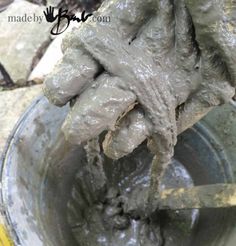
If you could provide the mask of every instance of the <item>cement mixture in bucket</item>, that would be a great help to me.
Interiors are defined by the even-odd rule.
[[[46,99],[42,98],[35,103],[23,117],[17,127],[10,141],[2,163],[1,179],[2,183],[2,196],[7,223],[16,244],[30,246],[104,245],[164,245],[219,246],[226,242],[233,240],[236,215],[235,208],[200,209],[176,210],[172,211],[162,209],[146,215],[143,208],[146,201],[145,195],[148,189],[150,180],[150,167],[153,156],[147,148],[145,142],[131,154],[116,161],[108,158],[94,140],[86,146],[71,145],[66,142],[60,130],[62,124],[68,112],[68,107],[58,108],[49,104]],[[199,124],[180,135],[176,146],[174,159],[167,169],[161,182],[161,190],[170,187],[189,187],[193,185],[199,186],[205,184],[232,183],[234,178],[236,158],[234,141],[235,123],[235,108],[229,105],[219,110],[215,110]]]
[[[96,140],[92,140],[86,147],[88,162],[82,166],[76,176],[74,185],[72,191],[72,197],[68,204],[68,221],[73,231],[74,236],[81,245],[118,245],[122,246],[127,245],[133,246],[138,245],[164,245],[164,241],[173,241],[177,240],[186,242],[195,223],[198,214],[197,210],[193,210],[168,214],[177,220],[165,232],[161,231],[161,224],[164,220],[157,211],[149,216],[142,214],[142,207],[146,201],[150,180],[150,166],[153,156],[144,145],[140,146],[134,153],[126,158],[114,162],[107,158],[101,153],[99,144]],[[189,174],[183,166],[177,161],[173,161],[164,177],[162,184],[162,188],[180,187],[192,186],[193,182]],[[178,222],[182,217],[181,226],[184,228],[174,228]],[[186,234],[183,240],[182,233]],[[164,239],[164,234],[169,239]]]
[[[10,220],[12,225],[21,218],[25,229],[15,229],[18,240],[30,244],[38,245],[128,246],[221,245],[216,236],[221,239],[227,234],[232,223],[226,210],[220,208],[213,219],[206,221],[215,213],[202,206],[203,210],[191,209],[184,211],[162,211],[158,205],[158,195],[163,189],[208,184],[232,182],[233,176],[226,156],[232,158],[231,154],[220,153],[227,150],[228,143],[220,144],[217,139],[223,128],[217,129],[209,123],[209,128],[200,127],[183,134],[186,138],[178,143],[174,152],[177,136],[193,125],[216,106],[232,101],[235,91],[236,70],[235,65],[235,4],[231,1],[205,1],[179,0],[171,1],[116,0],[104,2],[95,15],[111,15],[112,23],[94,23],[91,19],[68,34],[63,43],[64,57],[45,81],[44,92],[48,99],[58,107],[70,102],[69,112],[62,109],[63,114],[47,114],[51,107],[45,102],[29,120],[37,131],[22,130],[17,139],[18,143],[16,149],[11,150],[12,157],[9,165],[4,171],[5,176],[13,172],[12,177],[4,183],[7,191],[3,196],[9,207],[9,211],[18,215]],[[223,216],[227,225],[224,232],[214,222],[222,221]],[[10,199],[16,188],[23,198],[17,197],[17,202]],[[204,231],[209,224],[213,227],[208,233]],[[19,164],[14,155],[23,163],[20,171]],[[30,201],[34,192],[37,201]],[[61,127],[65,135],[65,140],[60,131]],[[25,206],[25,199],[32,202]],[[40,154],[41,160],[34,156]]]

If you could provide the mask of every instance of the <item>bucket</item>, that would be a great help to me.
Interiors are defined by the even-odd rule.
[[[30,246],[109,246],[159,245],[172,246],[209,246],[236,245],[236,208],[196,209],[181,211],[159,211],[157,218],[161,239],[151,240],[156,229],[154,223],[151,230],[149,225],[143,230],[143,222],[137,217],[127,217],[120,225],[127,226],[114,229],[109,226],[104,228],[98,222],[95,211],[101,210],[110,203],[110,198],[103,199],[102,204],[96,204],[96,208],[92,207],[86,191],[90,186],[91,194],[94,190],[90,183],[86,167],[88,160],[84,146],[73,146],[66,144],[60,129],[70,107],[58,108],[50,104],[45,97],[39,97],[30,107],[20,119],[8,141],[1,163],[1,202],[6,226],[15,245]],[[172,164],[168,168],[162,182],[163,187],[178,187],[222,183],[233,183],[236,176],[236,107],[231,104],[216,108],[200,122],[179,136]],[[139,188],[141,193],[143,187],[147,186],[148,172],[152,158],[144,142],[131,154],[116,161],[110,159],[102,155],[102,159],[109,186],[115,188],[107,191],[113,202],[119,195],[117,190],[124,192]]]

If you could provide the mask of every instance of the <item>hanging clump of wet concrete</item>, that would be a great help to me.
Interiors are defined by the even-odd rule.
[[[190,0],[162,1],[105,1],[93,16],[102,14],[111,17],[111,23],[95,23],[91,20],[76,28],[64,38],[62,49],[64,54],[61,60],[45,81],[44,93],[53,104],[62,106],[72,99],[71,109],[62,127],[64,133],[67,140],[74,144],[79,144],[98,136],[106,131],[102,146],[96,146],[97,155],[92,169],[86,171],[91,182],[101,188],[103,195],[99,198],[90,201],[86,196],[94,188],[89,186],[90,190],[84,191],[85,197],[77,200],[86,200],[89,205],[96,206],[92,217],[96,223],[96,228],[91,229],[92,233],[98,228],[105,233],[103,226],[109,225],[113,229],[127,231],[134,226],[130,220],[130,214],[125,212],[125,208],[129,202],[135,201],[132,214],[139,219],[147,220],[148,225],[148,233],[139,241],[152,240],[150,234],[155,238],[152,243],[161,245],[163,239],[160,235],[160,229],[156,232],[151,231],[152,223],[150,216],[158,210],[161,187],[161,181],[174,153],[174,147],[177,141],[177,136],[198,121],[215,107],[228,102],[232,99],[235,93],[236,60],[235,33],[236,24],[234,19],[235,5],[230,1],[219,1],[219,5],[212,1],[201,1],[195,2]],[[142,143],[146,144],[154,155],[149,171],[150,178],[146,189],[133,194],[133,198],[127,197],[116,187],[111,190],[106,188],[108,176],[102,172],[101,157],[103,151],[108,156],[113,159],[119,159],[132,152]],[[78,179],[81,194],[84,186],[83,182],[87,182],[82,174]],[[104,178],[104,185],[100,186],[101,180],[94,177],[95,173]],[[92,155],[88,147],[88,156]],[[139,194],[143,198],[139,202]],[[145,225],[143,230],[147,233]],[[153,245],[149,242],[145,245]]]

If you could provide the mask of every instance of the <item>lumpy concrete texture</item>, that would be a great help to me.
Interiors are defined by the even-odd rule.
[[[141,205],[140,213],[151,214],[158,206],[157,202],[153,197],[160,187],[160,181],[173,155],[178,134],[190,127],[216,106],[229,102],[235,94],[236,55],[236,37],[235,33],[236,23],[234,16],[236,6],[234,2],[228,0],[208,1],[178,0],[172,1],[115,0],[104,2],[94,15],[111,16],[111,22],[94,22],[89,20],[66,36],[62,45],[64,56],[52,73],[45,81],[44,92],[51,102],[59,106],[71,101],[71,110],[62,127],[66,137],[71,143],[78,144],[97,136],[104,131],[109,131],[105,138],[103,147],[106,154],[115,159],[119,158],[132,151],[147,138],[150,150],[155,154],[150,170],[150,188],[148,194]],[[126,148],[124,142],[130,146]]]
[[[52,105],[43,97],[35,102],[22,118],[9,143],[8,150],[5,154],[2,183],[3,187],[2,191],[4,202],[4,213],[9,216],[10,224],[19,240],[15,241],[25,246],[37,245],[51,245],[56,246],[79,245],[79,238],[86,244],[86,236],[90,243],[97,245],[98,240],[106,245],[111,239],[109,231],[104,231],[103,226],[110,225],[114,232],[124,238],[124,234],[131,239],[149,240],[153,238],[157,241],[159,228],[166,246],[188,245],[197,246],[223,245],[232,238],[229,233],[235,233],[235,208],[202,209],[186,215],[179,211],[158,210],[150,216],[143,213],[142,204],[149,187],[151,163],[153,156],[147,148],[145,142],[130,154],[118,160],[109,159],[103,153],[101,143],[104,136],[100,136],[100,146],[95,141],[91,141],[86,145],[74,146],[65,141],[60,130],[63,121],[69,110],[69,105],[60,109]],[[227,105],[213,110],[202,122],[189,129],[179,136],[173,161],[166,170],[164,177],[169,173],[166,180],[161,179],[161,189],[184,187],[193,182],[197,186],[206,184],[227,183],[232,183],[235,176],[235,167],[236,159],[234,133],[236,128],[235,107]],[[128,217],[129,227],[126,220],[116,220],[121,216]],[[152,224],[155,218],[156,213],[155,227],[156,231],[152,230]],[[130,229],[137,229],[134,233],[130,234]],[[182,242],[189,239],[189,233],[191,238],[189,243]],[[118,241],[122,246],[122,238]],[[197,219],[192,221],[192,216]]]
[[[0,36],[0,62],[4,67],[10,76],[13,82],[19,84],[23,83],[27,80],[30,73],[36,64],[37,58],[48,45],[50,41],[50,30],[51,24],[46,22],[45,18],[43,16],[43,11],[46,7],[36,5],[23,0],[24,1],[18,1],[11,5],[4,11],[0,13],[0,27],[1,31]],[[20,19],[26,15],[31,17],[31,22]],[[42,22],[38,19],[40,17]]]
[[[132,154],[125,159],[113,162],[102,154],[97,138],[88,142],[85,148],[87,155],[87,162],[80,169],[76,175],[70,199],[67,205],[67,214],[68,222],[79,245],[86,246],[108,246],[112,245],[121,246],[152,246],[171,245],[172,241],[178,239],[177,245],[182,245],[190,239],[190,233],[197,219],[198,214],[198,210],[178,211],[178,215],[174,212],[167,212],[168,216],[172,217],[172,224],[161,229],[161,216],[157,213],[153,213],[150,217],[140,213],[141,207],[145,201],[145,197],[148,192],[149,183],[150,181],[149,172],[152,156],[144,145],[139,148]],[[161,182],[162,189],[173,187],[191,187],[193,184],[191,177],[184,167],[177,161],[173,160]],[[178,217],[182,219],[181,223],[182,229],[178,228],[174,229],[179,221]]]

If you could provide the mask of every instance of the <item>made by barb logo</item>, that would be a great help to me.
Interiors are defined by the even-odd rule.
[[[93,22],[110,22],[111,20],[110,16],[95,16],[91,13],[87,13],[84,11],[79,15],[81,16],[77,16],[74,14],[70,14],[68,10],[66,9],[61,8],[57,9],[49,5],[43,13],[45,15],[39,16],[35,15],[35,13],[31,15],[25,13],[24,15],[20,16],[8,16],[8,22],[39,22],[37,23],[41,24],[44,16],[46,20],[46,21],[50,23],[55,23],[52,28],[50,33],[53,35],[58,35],[64,32],[69,26],[71,22],[72,21],[81,22],[85,22],[90,18],[91,18]]]
[[[93,15],[92,13],[86,14],[85,11],[82,12],[80,17],[78,17],[75,15],[68,15],[68,10],[64,10],[61,8],[59,8],[58,13],[59,14],[54,14],[55,7],[49,7],[44,11],[44,15],[45,17],[47,22],[51,23],[56,22],[56,23],[51,30],[51,34],[54,35],[58,35],[64,32],[69,26],[71,21],[84,22],[90,17]],[[61,29],[61,24],[64,19],[66,22],[65,27],[64,25]]]

